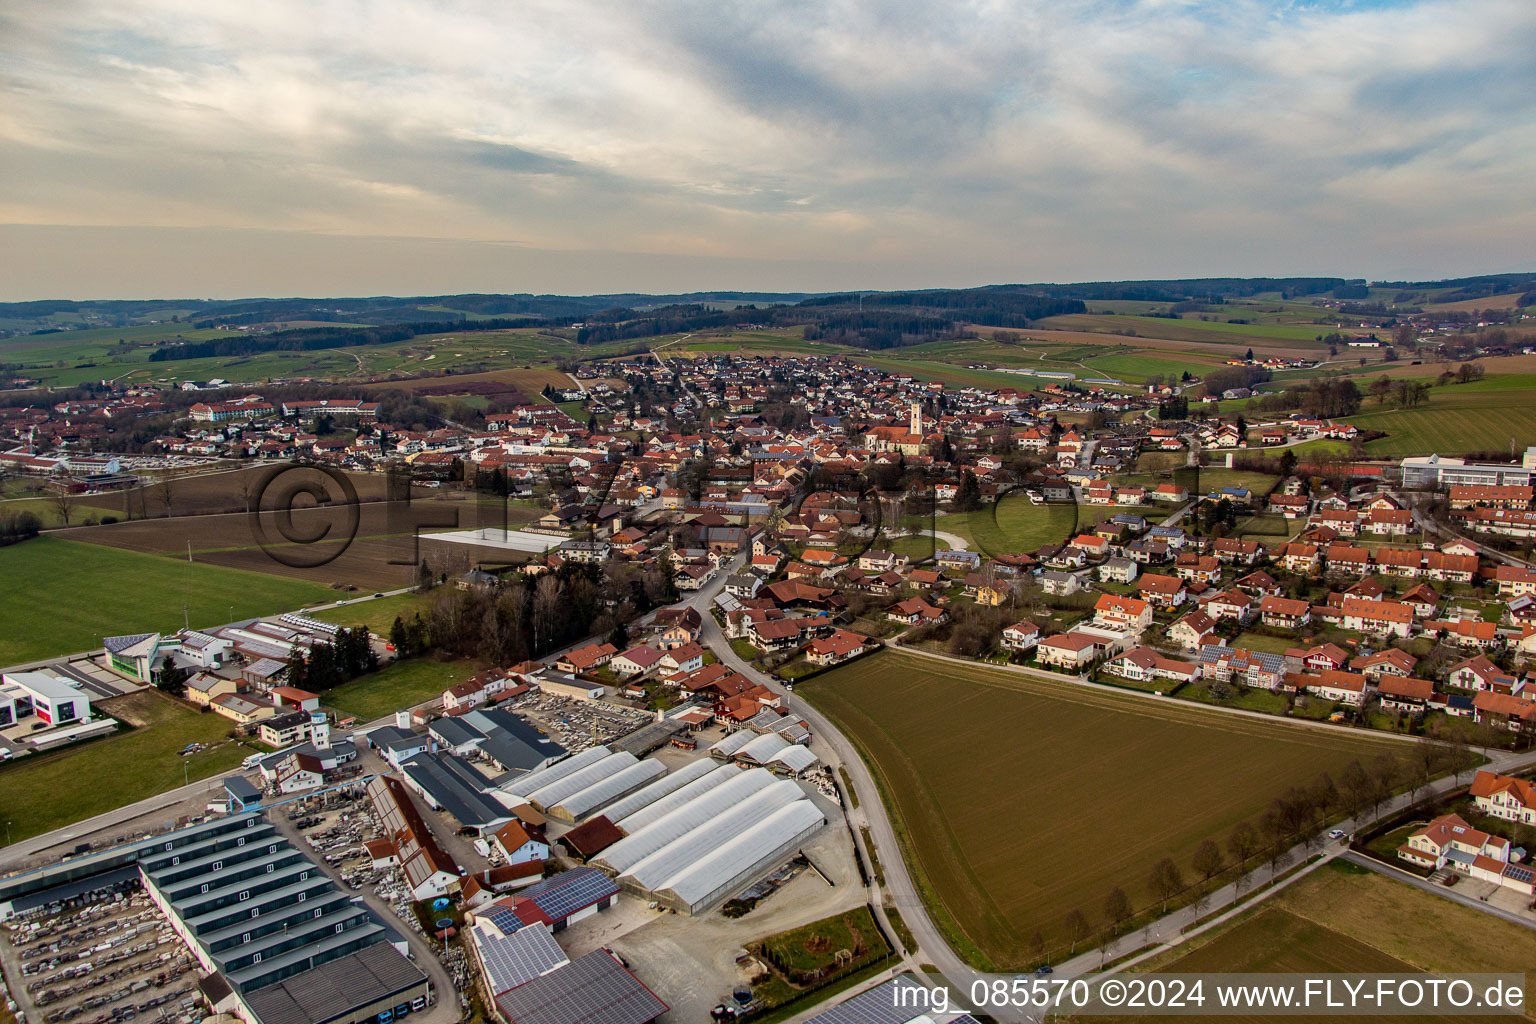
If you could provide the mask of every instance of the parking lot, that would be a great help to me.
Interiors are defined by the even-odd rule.
[[[205,1016],[195,985],[194,959],[134,878],[72,899],[69,906],[41,908],[8,921],[0,943],[10,995],[28,1022],[96,1024],[137,1021],[153,1024],[189,1024]]]

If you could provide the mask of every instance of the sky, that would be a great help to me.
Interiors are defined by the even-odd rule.
[[[1293,3],[1288,0],[608,0],[262,0],[258,4],[182,0],[7,0],[0,8],[0,299],[715,290],[827,290],[1164,277],[1322,274],[1394,280],[1536,269],[1536,4],[1528,0],[1391,0]]]

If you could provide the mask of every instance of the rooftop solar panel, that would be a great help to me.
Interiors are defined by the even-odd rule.
[[[929,1004],[925,998],[899,997],[898,992],[905,989],[926,987],[910,977],[900,976],[886,983],[859,994],[807,1020],[806,1024],[905,1024],[927,1014]]]
[[[667,1011],[668,1007],[603,950],[595,950],[568,965],[500,995],[496,1000],[509,1024],[646,1024]]]
[[[581,909],[618,893],[618,885],[604,873],[594,868],[582,867],[564,872],[524,890],[522,896],[533,901],[551,920],[560,920]]]
[[[485,965],[493,994],[498,995],[543,975],[569,961],[550,933],[544,928],[527,928],[505,937],[499,937],[477,927],[473,933],[481,958]]]

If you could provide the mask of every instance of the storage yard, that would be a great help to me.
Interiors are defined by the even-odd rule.
[[[128,877],[77,890],[72,895],[24,910],[6,924],[0,949],[9,977],[21,976],[11,994],[27,1020],[53,1024],[74,1021],[89,1024],[136,1020],[158,1024],[179,1024],[202,1019],[197,1004],[193,961],[167,922],[139,886],[136,871]]]

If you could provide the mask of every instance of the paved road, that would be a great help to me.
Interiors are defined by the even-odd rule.
[[[908,962],[933,964],[953,983],[965,990],[978,973],[958,957],[933,923],[913,881],[873,777],[852,744],[828,720],[798,696],[785,692],[778,681],[765,676],[736,654],[706,606],[702,611],[704,620],[702,638],[729,667],[785,696],[788,708],[808,721],[818,744],[834,754],[829,763],[842,766],[852,781],[859,807],[847,809],[855,827],[855,843],[862,847],[862,838],[856,826],[868,826],[885,878],[885,893],[900,912],[919,949],[909,951]],[[889,934],[893,934],[876,886],[870,886],[874,908]]]
[[[1484,542],[1480,542],[1461,533],[1443,526],[1422,513],[1417,505],[1413,494],[1400,492],[1388,492],[1403,502],[1408,508],[1415,523],[1424,536],[1439,536],[1447,541],[1456,540],[1463,540],[1476,545],[1482,555],[1506,565],[1524,568],[1536,568],[1536,564],[1515,557],[1487,546]]]

